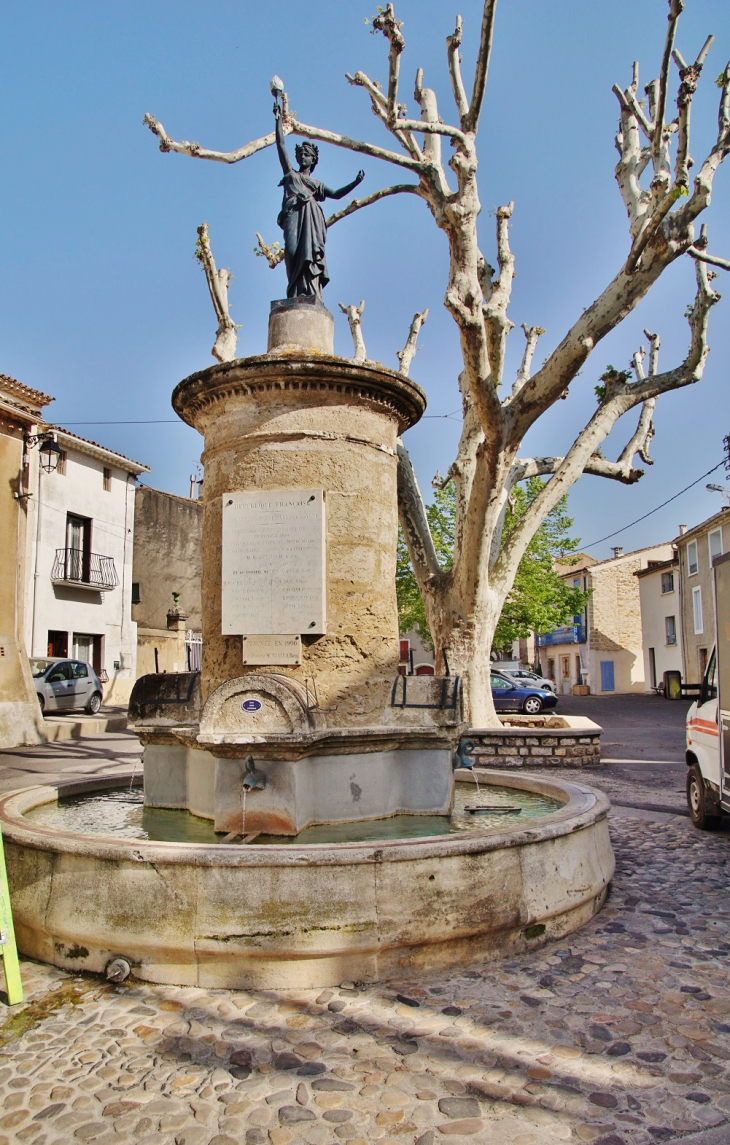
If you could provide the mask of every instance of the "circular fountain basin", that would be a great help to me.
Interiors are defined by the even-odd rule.
[[[93,801],[125,778],[26,789],[0,800],[0,813],[19,949],[25,954],[64,968],[102,971],[114,956],[127,957],[136,976],[152,982],[234,988],[334,986],[345,980],[370,981],[394,973],[445,968],[477,958],[498,957],[537,946],[578,928],[600,909],[615,867],[607,826],[608,799],[586,786],[479,769],[479,794],[470,772],[457,772],[457,790],[469,782],[468,797],[459,799],[452,823],[433,816],[407,816],[421,824],[398,824],[397,819],[348,825],[355,839],[334,842],[317,827],[293,839],[263,838],[247,845],[153,840],[140,817],[138,837],[88,832],[82,818],[70,829],[46,825],[57,801],[80,795]],[[491,814],[464,811],[463,805],[522,805],[522,813]]]

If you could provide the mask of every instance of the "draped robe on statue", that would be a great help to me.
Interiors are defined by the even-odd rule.
[[[324,213],[319,205],[326,197],[324,184],[307,174],[291,170],[281,181],[284,191],[282,208],[277,220],[284,233],[285,249],[285,262],[288,280],[287,297],[292,298],[303,295],[322,299],[322,289],[329,281],[325,257],[326,227]]]

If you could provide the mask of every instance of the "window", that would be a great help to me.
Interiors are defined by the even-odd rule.
[[[708,540],[710,565],[711,567],[715,557],[722,555],[722,530],[719,528],[708,533]]]
[[[71,668],[70,663],[66,662],[58,665],[53,669],[47,677],[47,683],[54,683],[66,681],[71,679]]]
[[[663,572],[661,578],[661,593],[664,594],[670,593],[674,591],[674,576],[673,572]]]
[[[140,597],[139,582],[132,582],[131,591],[131,603],[135,605],[140,603]],[[408,640],[404,641],[400,641],[401,646],[410,644]],[[404,659],[408,660],[408,650]]]
[[[713,651],[708,666],[706,666],[703,678],[703,687],[700,699],[701,704],[717,698],[716,667],[716,654],[714,649]],[[707,653],[707,649],[700,650],[705,653],[705,660]]]
[[[112,473],[111,469],[105,467],[103,471],[103,485],[104,491],[111,491]]]
[[[76,661],[71,661],[72,678],[88,678],[88,670],[86,664]]]
[[[57,464],[55,472],[60,475],[66,475],[67,457],[67,453],[65,450],[61,450],[57,456]]]
[[[581,662],[580,655],[575,655],[575,664],[576,682],[579,686],[583,683],[582,676],[582,667]]]
[[[701,588],[697,587],[692,589],[693,620],[694,618],[694,634],[703,634],[703,620],[702,603]]]
[[[548,659],[547,664],[547,668],[548,678],[553,681],[555,680],[555,663],[554,659]]]
[[[676,629],[676,620],[674,616],[667,616],[665,619],[665,624],[666,644],[670,646],[675,646],[677,642]]]
[[[698,550],[696,541],[693,541],[688,544],[687,551],[688,575],[695,575],[698,571]]]

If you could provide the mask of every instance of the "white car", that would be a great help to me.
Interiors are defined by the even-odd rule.
[[[554,681],[542,677],[531,671],[523,669],[500,669],[500,673],[525,686],[532,687],[556,693],[556,685]]]

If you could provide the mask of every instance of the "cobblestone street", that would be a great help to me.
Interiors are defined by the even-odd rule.
[[[112,986],[90,976],[78,977],[26,960],[21,964],[27,1000],[21,1007],[0,1007],[0,1145],[80,1142],[170,1145],[318,1145],[468,1141],[481,1145],[546,1145],[553,1142],[641,1145],[676,1140],[714,1145],[730,1140],[730,988],[728,981],[730,829],[700,834],[685,815],[663,813],[644,806],[616,806],[609,820],[618,866],[607,904],[593,922],[568,938],[506,962],[471,964],[459,974],[422,976],[361,987],[347,982],[338,990],[246,993],[130,984]],[[682,806],[677,794],[682,745],[675,731],[667,756],[665,793],[641,776],[623,779],[612,764],[579,776],[627,803]],[[647,719],[658,709],[646,701]]]

